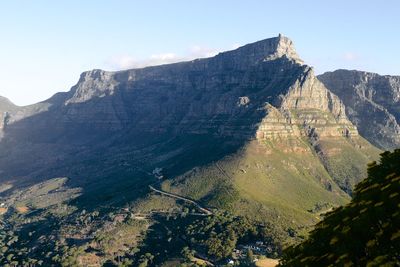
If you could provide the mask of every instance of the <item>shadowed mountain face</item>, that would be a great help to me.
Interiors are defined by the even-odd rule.
[[[383,149],[392,149],[400,147],[400,128],[399,124],[400,118],[400,76],[383,76],[373,73],[358,71],[342,70],[338,70],[333,72],[328,72],[318,76],[325,86],[341,98],[346,106],[347,115],[352,122],[356,125],[362,136],[375,145]]]
[[[24,186],[55,177],[68,177],[71,185],[82,188],[81,203],[120,203],[140,197],[147,192],[147,185],[155,181],[151,171],[160,166],[174,190],[216,206],[223,205],[214,199],[225,192],[209,188],[196,195],[193,188],[185,185],[186,181],[208,181],[205,177],[211,178],[215,186],[226,183],[240,199],[234,198],[234,205],[256,201],[266,208],[280,201],[289,207],[291,201],[298,201],[294,209],[300,208],[305,215],[317,202],[328,202],[334,205],[344,203],[354,184],[362,178],[365,164],[379,152],[359,135],[356,127],[347,119],[342,101],[315,78],[312,68],[302,64],[289,38],[280,36],[247,45],[232,51],[225,52],[211,58],[160,66],[116,72],[95,70],[83,73],[78,83],[67,93],[59,93],[46,101],[26,107],[17,107],[6,101],[1,101],[2,121],[2,138],[0,142],[0,181],[15,186]],[[276,187],[271,181],[258,183],[267,176],[278,180],[277,194],[264,195],[263,191]],[[249,176],[236,174],[238,170],[236,163],[255,174],[251,184],[244,180]],[[207,172],[220,162],[226,174]],[[256,196],[249,193],[250,188],[262,183]],[[299,196],[299,187],[286,187],[297,183],[304,189],[304,196]],[[203,170],[187,177],[196,167]],[[304,207],[302,200],[310,196]],[[285,194],[298,196],[292,199]]]
[[[85,183],[92,179],[98,181],[98,175],[102,176],[109,171],[112,173],[119,169],[123,172],[132,169],[128,175],[138,176],[136,165],[141,166],[141,176],[152,170],[154,165],[162,164],[164,168],[169,167],[175,172],[198,165],[203,161],[214,160],[226,152],[241,146],[248,139],[254,136],[257,124],[265,114],[263,107],[267,100],[280,102],[279,98],[304,70],[304,66],[298,65],[294,61],[280,55],[281,46],[290,47],[291,43],[287,38],[275,38],[246,46],[230,52],[223,53],[213,58],[162,66],[111,73],[99,70],[90,71],[82,74],[78,83],[67,93],[58,94],[47,101],[26,107],[3,108],[3,137],[0,144],[1,148],[0,168],[2,172],[1,181],[12,180],[17,183],[61,175],[70,177],[78,183]],[[195,159],[187,166],[182,162],[177,163],[176,157],[192,157],[204,153],[209,154],[202,158]],[[219,145],[213,153],[213,144]],[[249,104],[244,99],[252,99]]]

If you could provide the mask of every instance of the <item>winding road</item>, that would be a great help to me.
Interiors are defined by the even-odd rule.
[[[213,214],[214,213],[210,210],[201,206],[200,204],[193,200],[188,198],[171,193],[160,190],[155,188],[151,185],[149,185],[150,190],[151,190],[162,195],[168,196],[177,199],[182,200],[195,206],[202,212],[206,215],[208,216]]]

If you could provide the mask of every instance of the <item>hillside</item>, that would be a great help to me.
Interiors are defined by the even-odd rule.
[[[377,158],[380,151],[359,135],[357,127],[348,119],[343,101],[324,86],[315,76],[312,68],[304,64],[295,51],[293,43],[289,38],[280,35],[219,54],[214,57],[172,64],[114,72],[94,70],[83,73],[78,82],[69,92],[57,94],[48,100],[26,107],[6,106],[0,107],[7,116],[1,128],[0,153],[0,195],[5,229],[18,238],[5,247],[10,258],[0,264],[31,257],[46,264],[73,262],[79,256],[118,263],[123,259],[137,263],[154,261],[160,264],[166,259],[179,256],[186,242],[194,246],[213,260],[222,260],[226,255],[219,255],[218,248],[210,246],[215,237],[207,224],[226,225],[240,229],[238,236],[219,233],[224,239],[245,243],[262,238],[270,240],[269,254],[278,256],[282,244],[302,239],[310,226],[319,221],[321,213],[349,201],[353,188],[366,174],[363,166]],[[163,244],[174,249],[167,251],[156,245],[161,236],[173,243]],[[197,207],[211,209],[216,215],[205,217]],[[151,188],[182,197],[178,199],[159,194]],[[184,237],[193,234],[194,244]],[[246,221],[245,226],[237,226],[237,221]],[[118,235],[128,238],[119,243]],[[154,258],[146,258],[149,252]]]
[[[282,260],[279,266],[398,266],[400,262],[400,215],[399,211],[400,203],[399,187],[400,183],[400,149],[393,152],[386,152],[382,154],[379,163],[371,163],[368,168],[368,177],[357,185],[351,202],[343,207],[338,208],[328,213],[322,221],[318,223],[308,239],[299,245],[286,249]]]

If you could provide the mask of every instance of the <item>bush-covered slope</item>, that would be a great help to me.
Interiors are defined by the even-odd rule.
[[[356,186],[353,199],[348,205],[339,208],[327,214],[326,218],[318,224],[307,240],[297,246],[286,248],[280,266],[400,266],[400,149],[393,151],[382,153],[380,163],[373,162],[368,166],[368,177]]]

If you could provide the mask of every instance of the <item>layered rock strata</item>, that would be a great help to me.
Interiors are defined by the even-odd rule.
[[[362,135],[375,145],[383,149],[392,149],[400,147],[400,128],[399,124],[400,118],[400,77],[387,75],[383,76],[373,73],[360,71],[338,70],[337,71],[324,73],[318,77],[328,88],[342,99],[347,108],[346,111],[347,115],[354,125],[356,125]]]

